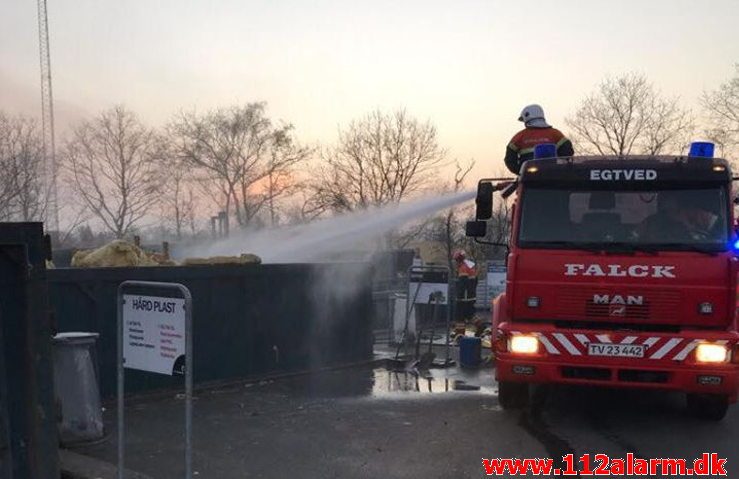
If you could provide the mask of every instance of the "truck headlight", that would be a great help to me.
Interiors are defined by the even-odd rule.
[[[725,345],[712,343],[701,343],[696,348],[695,356],[697,362],[708,363],[720,363],[727,362],[729,350]]]
[[[509,340],[509,351],[513,353],[522,354],[534,354],[538,352],[539,341],[535,335],[519,334],[513,334]]]

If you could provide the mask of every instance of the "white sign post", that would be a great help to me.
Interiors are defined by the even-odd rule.
[[[119,285],[118,294],[117,335],[118,353],[117,369],[118,375],[118,479],[124,479],[125,442],[124,423],[124,368],[144,371],[167,375],[184,374],[185,378],[185,479],[192,479],[192,374],[193,352],[192,343],[192,299],[189,290],[183,285],[176,283],[166,283],[142,281],[125,281]],[[181,298],[162,297],[137,294],[123,294],[126,288],[166,290],[174,290],[181,293]]]

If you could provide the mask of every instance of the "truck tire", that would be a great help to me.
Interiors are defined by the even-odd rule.
[[[705,420],[718,421],[722,420],[725,416],[727,412],[729,404],[728,398],[724,395],[702,394],[687,394],[687,404],[688,412],[694,417]]]
[[[506,410],[513,409],[519,409],[524,407],[528,404],[529,394],[529,386],[527,383],[511,382],[503,381],[498,383],[498,400],[501,407]]]

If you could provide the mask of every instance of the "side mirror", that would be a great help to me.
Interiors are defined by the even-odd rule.
[[[493,214],[493,199],[494,187],[491,182],[480,182],[478,185],[476,200],[476,220],[488,220],[492,218]]]
[[[473,221],[468,221],[466,224],[465,233],[467,237],[480,238],[485,237],[487,233],[487,222],[482,220],[477,220]]]

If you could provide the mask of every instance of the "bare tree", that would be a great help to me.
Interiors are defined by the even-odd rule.
[[[274,201],[287,190],[287,184],[293,167],[308,156],[309,150],[297,145],[292,135],[292,125],[285,125],[275,128],[266,116],[264,103],[252,103],[245,106],[215,110],[204,115],[193,113],[181,113],[171,124],[169,128],[178,157],[200,173],[200,180],[205,189],[228,214],[233,214],[240,226],[248,226],[267,204],[271,205],[271,216],[276,211]]]
[[[403,109],[389,115],[376,110],[360,120],[352,122],[347,129],[339,132],[339,140],[337,146],[326,151],[323,156],[323,164],[319,167],[315,178],[308,183],[312,193],[310,204],[313,211],[349,211],[373,206],[399,202],[409,195],[427,186],[432,179],[434,173],[445,157],[445,151],[439,146],[436,128],[429,122],[421,122],[412,117]]]
[[[405,232],[406,235],[413,235],[413,239],[424,239],[440,243],[446,257],[447,264],[451,271],[455,270],[452,257],[454,251],[458,249],[464,249],[471,257],[478,258],[486,257],[487,249],[471,241],[465,234],[465,224],[467,220],[473,213],[473,206],[465,205],[451,208],[440,213],[431,218],[412,227]],[[438,187],[438,193],[443,194],[460,191],[465,188],[465,180],[474,166],[474,160],[464,164],[456,163],[454,175],[451,181]]]
[[[236,207],[236,215],[238,223],[242,226],[246,226],[256,222],[258,216],[266,207],[270,223],[275,224],[277,216],[277,210],[276,201],[292,186],[293,166],[306,157],[299,154],[294,156],[287,154],[287,146],[291,141],[289,133],[292,127],[287,125],[282,129],[271,130],[268,134],[264,148],[255,157],[255,162],[249,169],[245,168],[238,182],[238,191],[234,198]],[[277,145],[283,141],[286,145],[284,150]],[[259,223],[263,224],[263,218],[259,218]]]
[[[566,118],[577,153],[624,156],[631,154],[643,154],[654,155],[665,152],[669,149],[683,148],[693,128],[692,113],[680,107],[678,97],[663,97],[643,75],[632,73],[615,78],[608,78],[599,85],[595,92],[586,97],[573,116]]]
[[[122,238],[148,215],[153,214],[152,208],[159,199],[160,181],[158,162],[161,157],[160,142],[153,130],[143,125],[135,114],[121,106],[102,112],[95,120],[83,122],[75,129],[63,152],[63,162],[72,188],[94,216],[117,238]]]
[[[266,178],[266,185],[253,196],[252,205],[252,218],[265,204],[268,210],[270,226],[275,226],[278,222],[278,217],[280,209],[279,200],[289,194],[295,192],[296,183],[294,175],[294,167],[308,159],[314,153],[312,149],[299,145],[291,135],[292,125],[286,125],[274,131],[268,154],[268,159],[265,170]]]
[[[456,217],[456,208],[450,208],[446,215],[444,233],[444,241],[446,249],[449,271],[455,271],[452,256],[454,250],[458,248],[460,238],[465,238],[463,226],[460,232],[460,224]],[[456,164],[453,187],[453,192],[458,192],[461,188],[466,177],[474,166],[475,162],[471,161],[463,167],[458,161]]]
[[[12,203],[13,199],[17,196],[17,182],[15,176],[15,169],[11,166],[14,162],[14,151],[12,137],[12,129],[10,119],[3,114],[0,117],[0,221],[5,221],[10,220],[14,213]]]
[[[0,111],[0,218],[24,221],[43,221],[46,211],[48,196],[44,180],[44,161],[43,146],[37,124],[33,119],[22,116],[9,117]]]
[[[474,216],[474,206],[470,205],[457,207],[435,217],[427,230],[422,232],[422,236],[432,240],[439,241],[444,244],[447,257],[451,267],[451,256],[454,250],[463,249],[470,257],[478,259],[499,259],[504,258],[506,253],[511,231],[512,200],[506,199],[500,194],[494,194],[494,201],[493,216],[488,222],[488,232],[486,240],[497,244],[492,246],[476,242],[474,238],[470,238],[465,235],[465,225],[467,220]],[[468,173],[474,164],[470,164],[466,167],[457,166],[453,186],[449,186],[443,191],[448,191],[453,187],[455,191],[460,190]],[[491,176],[506,176],[502,172]]]
[[[728,155],[731,149],[739,146],[739,65],[737,63],[734,77],[722,85],[716,90],[704,93],[702,97],[702,103],[708,115],[709,125],[708,136],[722,148],[724,155]]]
[[[161,199],[159,203],[162,218],[167,226],[172,228],[175,236],[178,240],[182,238],[184,230],[189,229],[194,234],[197,205],[197,198],[195,194],[195,187],[188,165],[167,155],[162,162],[162,169],[163,181],[161,191]]]

